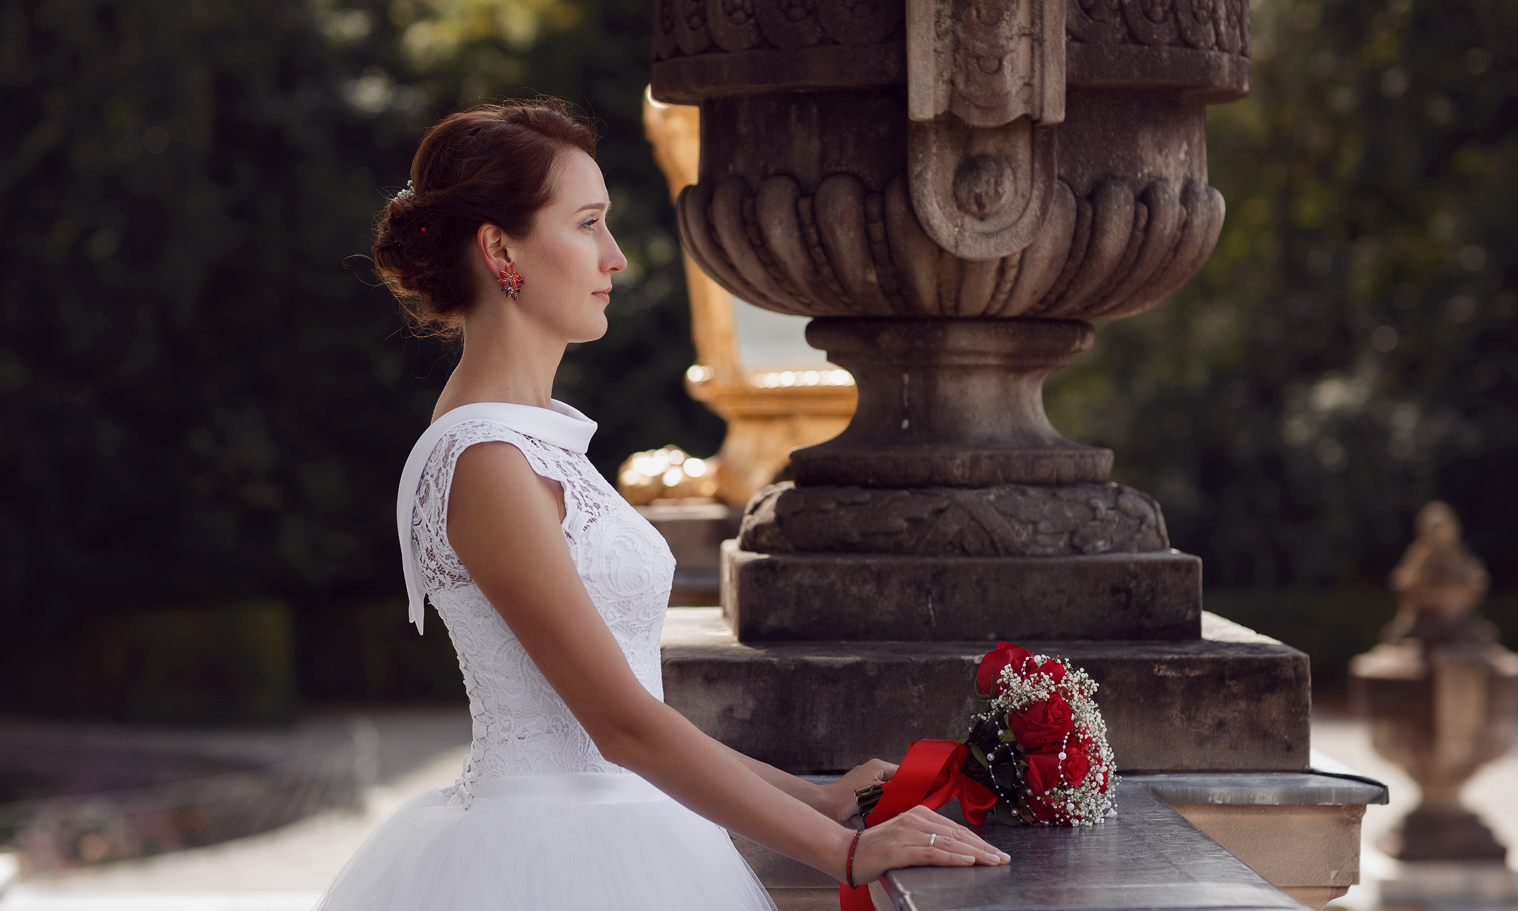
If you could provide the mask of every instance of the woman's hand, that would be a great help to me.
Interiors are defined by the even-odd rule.
[[[1008,863],[1011,857],[993,847],[968,829],[922,806],[917,806],[877,826],[871,827],[862,833],[856,846],[852,868],[854,883],[861,885],[877,879],[890,869],[915,866],[947,866],[998,865]]]
[[[897,765],[877,758],[855,767],[833,783],[819,786],[822,796],[814,805],[815,809],[838,822],[847,824],[848,820],[859,813],[855,791],[889,781],[897,769]]]

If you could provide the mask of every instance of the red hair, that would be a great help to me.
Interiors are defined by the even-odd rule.
[[[476,298],[477,288],[469,252],[481,224],[493,224],[510,236],[521,237],[529,233],[537,213],[551,198],[550,174],[559,154],[577,149],[595,157],[596,136],[587,123],[566,103],[553,97],[533,100],[512,100],[451,115],[436,123],[424,136],[410,168],[411,191],[390,199],[380,220],[372,252],[377,271],[419,329],[429,329],[438,334],[455,334]]]

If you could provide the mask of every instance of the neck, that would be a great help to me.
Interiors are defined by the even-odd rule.
[[[464,351],[439,400],[433,418],[464,405],[483,402],[512,403],[546,408],[550,406],[554,378],[567,344],[563,338],[552,337],[536,324],[522,318],[515,308],[476,307],[475,314],[466,318],[464,330]]]

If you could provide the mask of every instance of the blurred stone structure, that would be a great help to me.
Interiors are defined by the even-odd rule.
[[[1404,768],[1422,789],[1422,801],[1389,836],[1384,850],[1404,863],[1404,876],[1383,884],[1383,903],[1396,907],[1433,907],[1462,903],[1518,905],[1518,881],[1505,867],[1507,851],[1478,817],[1460,803],[1460,789],[1482,765],[1506,753],[1518,736],[1518,656],[1497,643],[1495,628],[1475,612],[1489,587],[1486,567],[1463,546],[1459,520],[1448,504],[1435,500],[1419,511],[1415,539],[1391,575],[1390,584],[1399,601],[1398,613],[1383,635],[1384,643],[1353,660],[1350,671],[1358,704],[1369,718],[1376,751]]]
[[[1112,452],[1066,440],[1047,421],[1042,382],[1094,343],[1093,321],[1123,318],[1156,306],[1193,276],[1210,254],[1223,221],[1223,198],[1207,184],[1205,106],[1246,96],[1250,78],[1247,0],[814,0],[658,0],[651,95],[658,103],[699,106],[700,154],[696,179],[676,199],[682,239],[690,260],[731,294],[766,309],[812,317],[806,337],[858,383],[858,407],[841,435],[791,453],[793,480],[759,492],[722,554],[722,617],[670,619],[664,653],[666,699],[708,732],[738,749],[797,773],[844,769],[872,755],[898,758],[915,738],[955,738],[975,705],[970,683],[976,661],[997,638],[1070,659],[1098,680],[1112,743],[1123,771],[1214,775],[1185,793],[1204,796],[1203,830],[1257,852],[1248,863],[1317,908],[1358,879],[1358,819],[1368,795],[1269,783],[1308,771],[1310,690],[1306,655],[1202,611],[1201,560],[1170,548],[1160,505],[1143,492],[1109,482]],[[1312,840],[1332,847],[1298,862],[1281,858]],[[1258,772],[1267,779],[1246,784],[1214,777]],[[791,875],[756,864],[771,885]]]

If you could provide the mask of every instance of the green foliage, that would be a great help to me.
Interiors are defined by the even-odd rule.
[[[1204,557],[1209,584],[1227,586],[1323,586],[1357,581],[1377,587],[1410,539],[1412,513],[1430,498],[1445,497],[1461,512],[1473,548],[1488,560],[1499,583],[1518,584],[1518,537],[1511,532],[1511,509],[1518,500],[1518,251],[1512,243],[1518,215],[1518,5],[1497,0],[1264,0],[1253,7],[1254,95],[1245,101],[1210,109],[1210,178],[1228,200],[1229,214],[1216,251],[1200,276],[1177,297],[1149,314],[1101,328],[1096,350],[1051,382],[1050,413],[1072,438],[1113,446],[1121,479],[1154,493],[1162,501],[1175,544]]]
[[[605,343],[570,354],[560,394],[603,421],[591,457],[608,472],[629,452],[673,442],[701,453],[715,448],[722,425],[681,392],[681,376],[692,355],[668,192],[642,139],[639,103],[647,77],[647,4],[615,0],[596,6],[488,4],[503,14],[495,31],[470,24],[487,5],[471,0],[338,6],[297,0],[0,0],[0,503],[0,695],[0,706],[47,712],[79,709],[58,681],[68,643],[88,618],[190,599],[276,596],[295,605],[297,628],[335,599],[399,590],[393,517],[394,480],[449,371],[447,346],[407,339],[398,311],[362,259],[384,190],[401,186],[420,133],[439,115],[522,87],[567,96],[600,118],[606,135],[602,160],[619,209],[613,219],[633,266],[619,286]],[[439,45],[458,53],[428,56]]]

